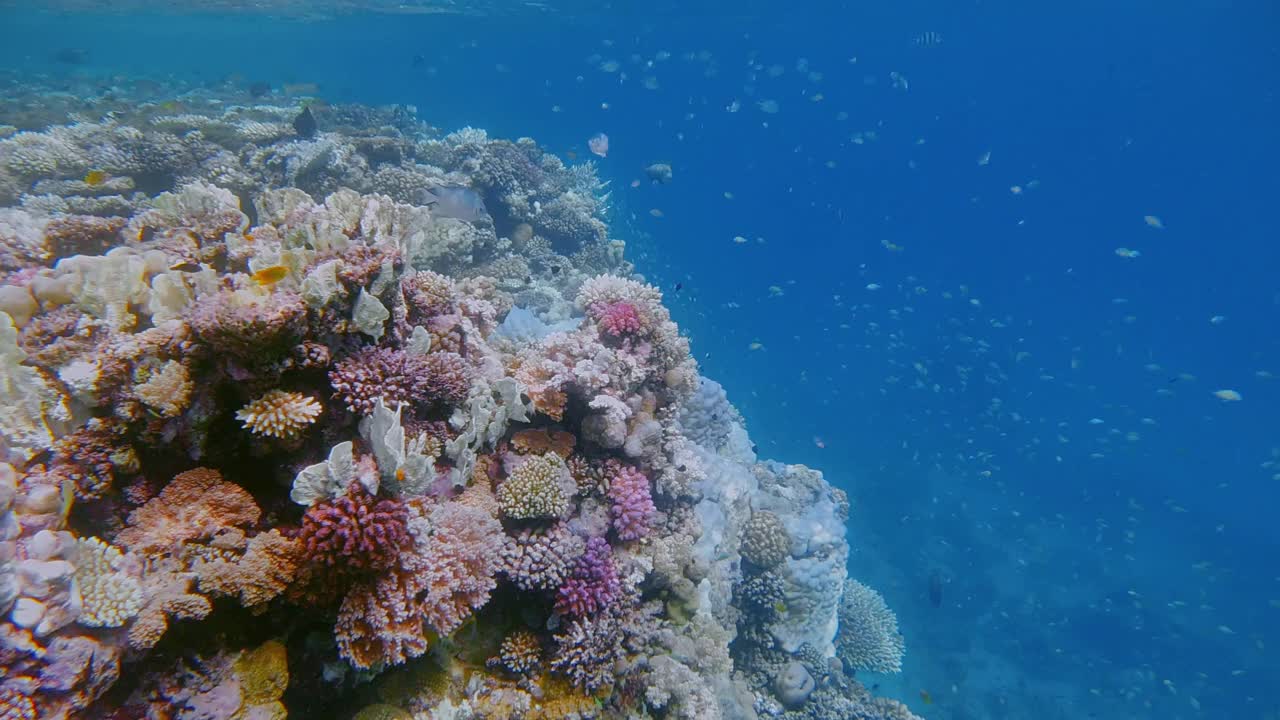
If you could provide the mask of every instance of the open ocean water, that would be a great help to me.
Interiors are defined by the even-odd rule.
[[[907,650],[901,674],[859,678],[929,720],[1280,719],[1280,240],[1276,212],[1280,189],[1280,7],[1272,2],[857,2],[441,3],[434,8],[265,2],[206,6],[0,3],[0,68],[34,76],[176,78],[188,83],[265,83],[275,95],[304,83],[328,103],[413,104],[422,120],[447,131],[473,125],[497,137],[531,137],[569,162],[593,158],[587,139],[607,133],[610,150],[595,162],[611,193],[611,225],[640,273],[662,289],[705,374],[723,383],[763,455],[820,469],[851,497],[849,574],[878,589],[898,615]],[[671,182],[652,183],[645,167],[669,163]]]

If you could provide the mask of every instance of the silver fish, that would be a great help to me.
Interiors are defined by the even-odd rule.
[[[475,222],[486,216],[486,210],[482,198],[479,193],[469,188],[457,186],[439,186],[425,192],[425,202],[436,216],[452,218],[468,222]]]

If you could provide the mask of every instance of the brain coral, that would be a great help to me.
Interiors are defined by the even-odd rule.
[[[741,552],[744,557],[760,567],[771,568],[782,562],[789,554],[790,538],[784,525],[775,513],[765,511],[755,511],[743,527],[741,541]]]
[[[567,472],[562,460],[554,452],[539,456],[532,456],[516,468],[497,490],[497,499],[504,515],[514,519],[554,518],[562,515],[569,509],[569,498],[561,481]]]
[[[897,619],[880,594],[873,589],[853,579],[848,579],[845,583],[839,614],[839,632],[836,639],[837,654],[848,672],[863,671],[895,673],[900,671],[905,645],[902,637],[899,633]]]

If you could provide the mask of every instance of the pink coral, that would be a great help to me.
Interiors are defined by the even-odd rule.
[[[614,529],[622,541],[631,541],[644,537],[650,532],[653,516],[656,511],[651,495],[649,479],[637,468],[619,463],[610,463],[609,496]]]
[[[565,580],[560,587],[557,598],[556,609],[561,612],[579,617],[593,615],[605,610],[621,594],[621,585],[613,559],[611,548],[603,537],[592,537],[587,542],[586,550],[576,563],[572,576]]]
[[[624,301],[608,303],[597,303],[591,307],[591,313],[602,330],[611,336],[618,337],[639,333],[643,328],[643,324],[635,305]]]
[[[471,383],[470,373],[464,360],[454,353],[434,353],[426,355],[379,347],[367,347],[340,361],[329,374],[335,397],[356,415],[370,415],[379,397],[391,408],[401,403],[413,406],[429,406],[436,403],[455,406],[465,400]]]
[[[408,514],[404,504],[397,500],[377,498],[369,494],[356,482],[349,494],[311,506],[304,515],[299,537],[305,556],[314,564],[324,566],[328,571],[340,574],[386,569],[394,563],[409,539],[406,525]]]
[[[200,340],[219,351],[231,354],[243,359],[277,358],[289,351],[300,339],[305,329],[306,307],[300,296],[295,293],[282,291],[264,295],[251,294],[245,291],[224,290],[196,304],[188,317],[188,322]]]
[[[416,517],[419,528],[412,550],[401,556],[400,562],[370,582],[359,585],[344,599],[335,628],[340,654],[357,667],[366,668],[376,663],[398,664],[427,650],[426,624],[442,636],[454,632],[474,610],[484,606],[496,584],[494,576],[499,567],[503,535],[498,520],[483,510],[454,502],[431,509],[428,518]]]

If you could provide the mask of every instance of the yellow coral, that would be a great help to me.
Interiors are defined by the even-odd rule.
[[[244,653],[235,663],[235,672],[239,679],[242,697],[245,705],[261,705],[277,701],[282,697],[289,683],[289,674],[286,648],[277,640],[268,640],[258,647]]]
[[[256,434],[285,439],[292,439],[317,419],[321,411],[321,406],[312,398],[296,392],[279,390],[272,390],[239,410],[235,415],[245,428]]]
[[[123,558],[120,550],[95,537],[78,539],[77,546],[75,579],[81,595],[82,609],[77,620],[80,624],[92,627],[120,627],[139,612],[143,603],[143,595],[141,585],[137,579],[119,571]]]

